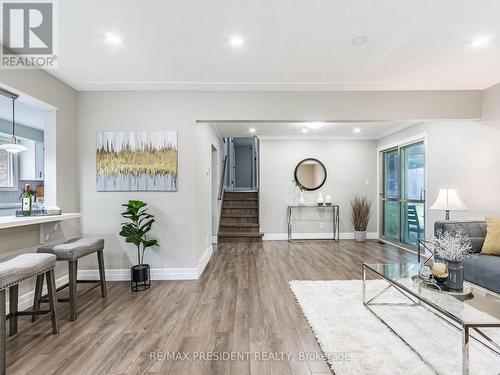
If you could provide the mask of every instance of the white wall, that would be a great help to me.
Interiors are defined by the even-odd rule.
[[[76,127],[76,92],[70,87],[43,71],[37,70],[0,70],[0,87],[5,85],[57,108],[55,112],[55,132],[49,131],[54,138],[46,140],[46,146],[50,165],[46,165],[46,180],[46,190],[51,183],[57,195],[50,199],[55,202],[66,212],[79,212],[79,206],[78,161]],[[0,258],[9,257],[20,253],[35,252],[40,240],[40,232],[38,224],[24,227],[0,230]],[[68,222],[64,222],[52,236],[56,237],[74,237],[80,234],[79,220],[72,220]],[[34,288],[33,281],[30,280],[22,283],[20,291],[21,298],[26,292],[32,293]],[[60,263],[56,268],[56,277],[60,278],[67,274],[67,267]],[[54,111],[50,111],[45,118],[54,118]],[[58,175],[52,179],[52,169]],[[55,163],[55,168],[51,168],[51,163]]]
[[[499,83],[483,91],[482,114],[482,122],[500,129],[500,83]]]
[[[340,233],[353,233],[353,229],[350,219],[350,200],[354,194],[358,193],[367,197],[376,205],[376,141],[358,141],[336,140],[323,141],[279,140],[261,140],[260,179],[260,203],[261,231],[269,238],[281,238],[283,233],[287,233],[287,205],[292,204],[298,205],[299,191],[293,182],[295,166],[302,160],[306,158],[315,158],[319,160],[325,165],[327,172],[327,180],[320,190],[324,197],[329,193],[333,198],[334,203],[340,205]],[[311,209],[303,210],[304,222],[298,223],[295,231],[299,233],[322,233],[331,229],[331,211]],[[305,192],[306,204],[315,204],[319,191]],[[368,228],[368,232],[376,232],[376,217],[373,215]],[[324,229],[319,226],[323,221]]]
[[[197,252],[198,260],[211,247],[213,234],[212,231],[213,226],[218,227],[218,215],[215,223],[213,223],[213,219],[212,172],[212,165],[211,161],[212,147],[217,149],[216,175],[219,177],[222,169],[223,155],[223,141],[210,124],[202,123],[195,125],[196,129],[196,174],[197,181],[196,186],[196,214],[195,216],[197,224]],[[220,206],[223,201],[217,201],[215,210],[220,213]],[[218,192],[219,179],[218,177],[215,188]]]
[[[480,118],[481,100],[481,91],[411,92],[173,92],[155,91],[151,92],[82,92],[77,94],[77,112],[80,167],[80,193],[84,232],[105,237],[107,243],[105,252],[107,267],[125,269],[133,263],[133,253],[119,237],[121,203],[132,198],[142,199],[150,203],[153,213],[157,215],[156,231],[161,247],[151,251],[146,259],[154,268],[176,268],[197,267],[200,257],[207,249],[206,225],[199,217],[210,218],[210,208],[203,203],[203,197],[209,189],[209,184],[205,184],[210,148],[200,148],[198,139],[201,135],[196,133],[196,121],[206,122],[220,120],[349,120],[453,118]],[[97,130],[157,130],[178,130],[179,148],[179,168],[178,193],[125,193],[121,192],[105,193],[96,191],[95,180],[95,139]]]
[[[484,219],[485,215],[500,215],[500,202],[498,195],[500,188],[500,137],[500,131],[478,122],[452,121],[454,122],[438,122],[422,123],[382,139],[377,144],[381,147],[423,133],[427,133],[427,158],[426,163],[428,180],[426,197],[428,206],[432,205],[437,196],[439,189],[448,186],[457,188],[463,200],[472,211],[451,212],[451,219]],[[444,212],[428,210],[428,216],[426,222],[426,235],[433,234],[433,225],[435,221],[444,219]]]
[[[105,258],[107,268],[125,269],[136,263],[135,250],[119,236],[122,209],[121,205],[131,199],[142,200],[149,204],[151,213],[155,215],[157,221],[153,227],[152,235],[158,239],[160,246],[148,249],[144,260],[156,268],[194,267],[198,260],[196,228],[197,226],[195,213],[196,201],[195,156],[197,152],[194,122],[186,123],[186,119],[182,116],[184,109],[178,107],[179,103],[168,100],[168,96],[161,93],[96,93],[78,93],[78,133],[80,158],[81,204],[83,216],[82,221],[84,233],[103,237],[106,241]],[[165,130],[178,132],[179,167],[178,184],[178,192],[96,192],[96,132],[101,131],[128,131],[154,131]],[[85,264],[90,268],[92,264]]]
[[[42,101],[56,108],[56,139],[57,157],[56,161],[57,175],[57,204],[67,212],[77,212],[79,208],[79,189],[77,168],[78,160],[76,130],[76,91],[62,82],[45,72],[38,70],[0,70],[0,86],[4,84]]]

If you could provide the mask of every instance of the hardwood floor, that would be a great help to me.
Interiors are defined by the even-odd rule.
[[[288,281],[296,279],[312,280],[323,279],[360,279],[361,262],[365,261],[398,262],[415,261],[415,255],[397,248],[373,242],[358,244],[353,241],[343,241],[336,243],[329,241],[309,241],[289,243],[285,241],[267,241],[260,243],[224,243],[219,245],[201,279],[194,281],[157,281],[148,292],[132,293],[127,282],[108,282],[108,299],[100,300],[98,288],[80,299],[78,320],[70,323],[68,304],[58,304],[61,321],[61,329],[58,335],[51,335],[50,322],[47,316],[32,326],[23,318],[20,333],[7,343],[8,374],[259,374],[313,374],[330,373],[329,367],[321,360],[298,360],[299,352],[322,353],[288,286]],[[212,360],[201,357],[205,351],[212,355],[240,355],[234,360]],[[166,360],[167,352],[178,353],[178,360]],[[188,360],[181,360],[182,352],[189,353]],[[262,356],[274,354],[274,361]],[[287,355],[292,355],[295,359],[287,361]]]

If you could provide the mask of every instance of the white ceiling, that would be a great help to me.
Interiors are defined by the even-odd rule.
[[[500,0],[316,0],[300,1],[278,0],[210,0],[153,0],[145,2],[133,0],[58,0],[59,24],[59,69],[50,72],[79,90],[116,89],[149,89],[310,90],[465,89],[483,89],[500,81]],[[493,36],[491,45],[483,49],[470,48],[470,43],[477,35]],[[123,38],[123,46],[113,46],[104,42],[104,33],[114,32]],[[235,50],[227,41],[236,33],[245,39],[245,47]],[[358,36],[367,36],[367,43],[355,46],[351,41]]]
[[[247,137],[256,136],[261,139],[305,139],[303,140],[331,139],[376,140],[416,124],[414,122],[379,122],[349,123],[326,123],[319,130],[309,129],[305,134],[301,131],[307,126],[303,123],[281,123],[263,122],[255,123],[245,122],[235,123],[224,122],[222,123],[212,123],[223,137]],[[251,128],[256,129],[255,133],[248,132]],[[360,133],[354,133],[355,128],[360,129]]]

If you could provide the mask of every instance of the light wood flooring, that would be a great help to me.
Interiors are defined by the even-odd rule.
[[[59,303],[61,330],[58,335],[51,335],[50,322],[47,317],[32,326],[24,317],[20,324],[24,329],[7,343],[8,374],[206,374],[329,374],[330,370],[326,363],[320,360],[301,361],[297,359],[299,352],[322,353],[288,286],[288,281],[296,279],[307,280],[360,279],[361,264],[365,261],[398,262],[415,261],[415,255],[400,249],[373,241],[362,244],[344,240],[337,243],[330,241],[308,241],[289,243],[285,241],[268,241],[260,243],[225,243],[218,245],[201,279],[196,281],[158,281],[146,292],[132,293],[127,282],[108,282],[108,298],[102,300],[97,288],[80,299],[78,320],[70,323],[68,305]],[[238,360],[203,360],[201,352],[209,352],[215,355],[233,352],[243,357]],[[296,359],[258,360],[264,355],[283,352],[291,354]],[[189,360],[167,360],[161,357],[167,353],[188,353]]]

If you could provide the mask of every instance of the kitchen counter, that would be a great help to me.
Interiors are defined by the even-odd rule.
[[[4,229],[24,226],[40,224],[57,222],[67,220],[79,218],[81,217],[81,213],[64,213],[60,215],[48,216],[30,216],[26,217],[6,216],[0,217],[0,229]]]

